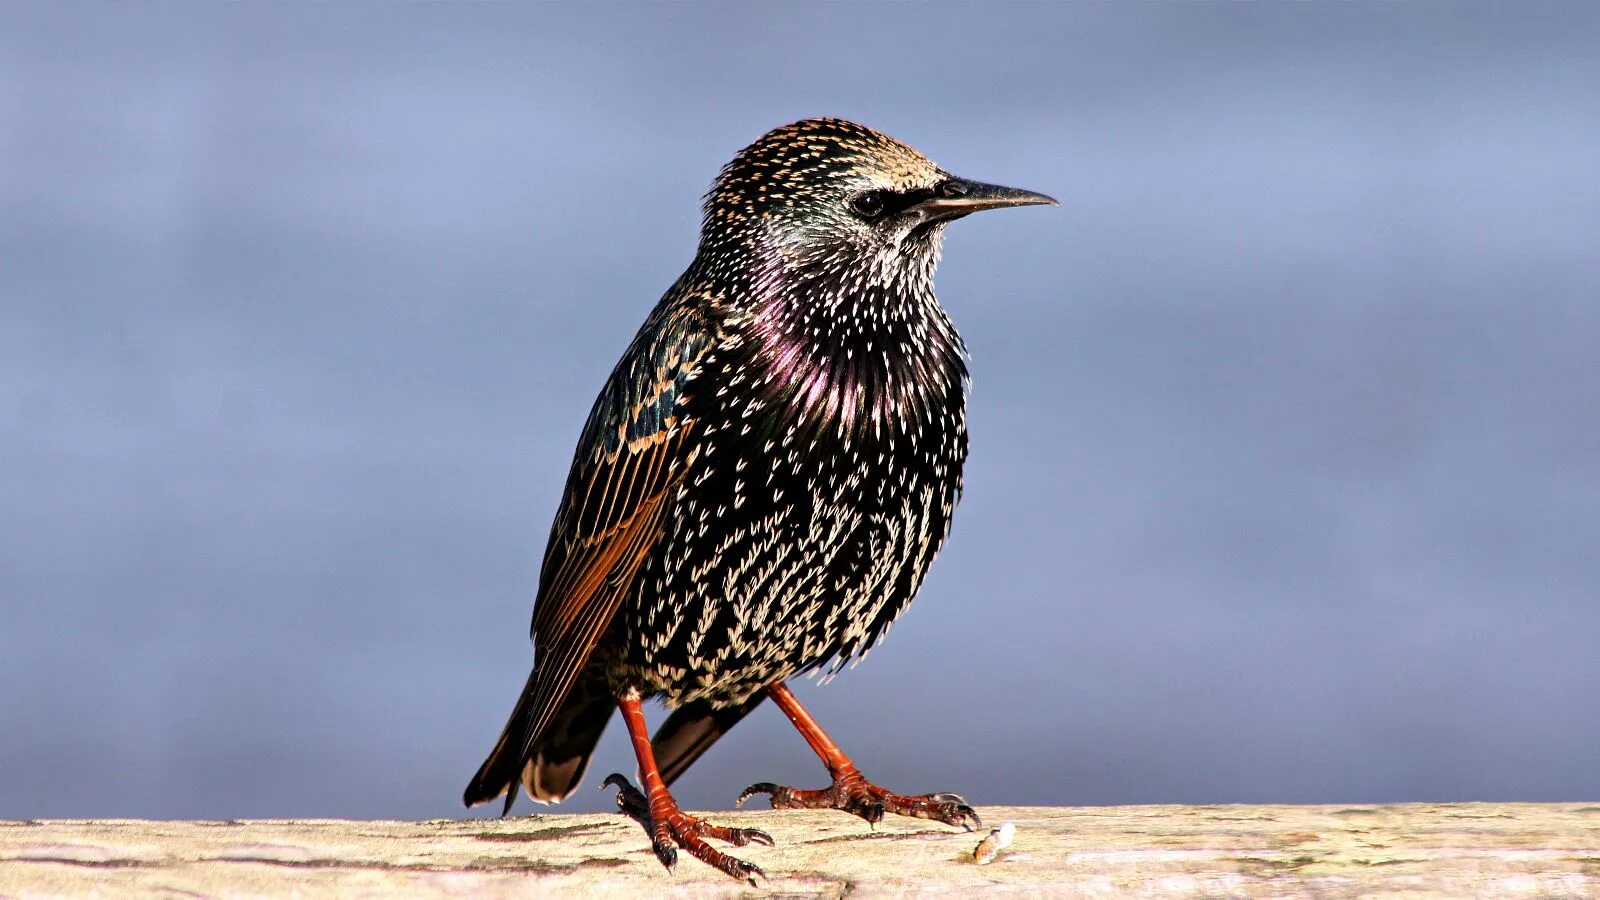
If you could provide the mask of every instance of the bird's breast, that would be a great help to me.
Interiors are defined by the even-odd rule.
[[[676,413],[696,449],[663,522],[663,535],[641,571],[635,594],[622,613],[620,669],[678,702],[702,696],[727,703],[804,668],[857,656],[874,643],[912,596],[945,535],[959,491],[966,450],[964,353],[954,331],[905,322],[893,330],[854,333],[728,329],[702,360]]]
[[[703,413],[712,419],[738,420],[742,433],[850,445],[904,442],[926,430],[935,420],[964,410],[966,377],[965,352],[958,335],[942,320],[937,322],[904,321],[881,323],[875,328],[841,328],[837,321],[809,328],[755,329],[745,334],[732,333],[718,354],[721,364],[708,380],[715,385],[713,401]]]

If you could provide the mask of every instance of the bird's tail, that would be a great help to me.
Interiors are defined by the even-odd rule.
[[[651,741],[661,776],[669,786],[718,739],[761,703],[766,697],[765,692],[757,692],[739,706],[717,709],[702,701],[688,703],[675,710],[656,732]]]
[[[464,802],[470,807],[506,795],[505,811],[509,811],[520,782],[534,801],[557,804],[575,792],[597,743],[616,708],[603,678],[584,678],[575,684],[546,728],[529,743],[529,730],[538,717],[534,699],[532,675],[498,741],[464,792]]]

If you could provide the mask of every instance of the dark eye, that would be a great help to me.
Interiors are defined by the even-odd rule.
[[[884,213],[888,206],[888,191],[874,190],[859,193],[850,198],[849,203],[850,207],[855,214],[864,219],[870,220],[876,218]]]

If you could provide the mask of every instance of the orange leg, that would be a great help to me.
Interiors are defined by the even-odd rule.
[[[704,840],[709,837],[739,846],[756,843],[772,846],[771,836],[757,830],[716,826],[682,812],[668,790],[658,770],[638,694],[631,694],[618,700],[637,759],[644,790],[643,794],[619,773],[608,776],[603,784],[619,787],[617,800],[620,811],[639,822],[650,833],[655,854],[669,870],[675,867],[679,847],[706,863],[735,878],[757,886],[757,879],[766,877],[759,867],[723,853]]]
[[[947,793],[907,796],[894,794],[868,781],[782,682],[768,688],[767,693],[794,725],[828,769],[833,782],[830,787],[819,790],[805,790],[765,783],[754,784],[741,793],[736,806],[758,793],[769,793],[773,808],[836,808],[858,815],[870,823],[880,822],[886,812],[938,821],[971,830],[982,825],[973,809],[958,795]]]

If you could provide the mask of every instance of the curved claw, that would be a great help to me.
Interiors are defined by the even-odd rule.
[[[619,773],[612,773],[601,783],[601,789],[615,786],[618,790],[616,801],[619,812],[637,822],[648,830],[651,826],[651,816],[647,799],[628,779]]]
[[[657,840],[652,840],[652,850],[657,858],[669,872],[675,871],[677,859],[677,850],[671,841]]]
[[[982,822],[975,810],[958,795],[946,793],[907,797],[889,796],[885,798],[890,810],[898,814],[937,821],[948,825],[961,827],[966,831],[970,832],[982,827]]]
[[[767,878],[765,872],[754,864],[741,860],[737,860],[737,867],[739,874],[727,873],[736,878],[743,876],[743,880],[753,888],[760,889]]]
[[[877,825],[882,821],[886,813],[886,805],[880,801],[865,801],[853,798],[842,807],[847,811],[865,820],[870,825]]]
[[[755,829],[734,828],[729,830],[728,841],[736,846],[745,846],[753,843],[765,846],[775,846],[773,838],[765,832]]]
[[[959,820],[948,824],[959,825],[966,831],[971,832],[982,829],[982,820],[970,806],[963,804],[956,811]]]
[[[971,831],[982,826],[981,819],[960,794],[944,792],[913,796],[897,795],[867,781],[854,766],[835,771],[832,785],[821,790],[805,790],[763,782],[750,785],[738,797],[735,805],[740,806],[755,794],[768,794],[773,809],[834,808],[854,814],[873,826],[880,823],[888,813],[932,820]]]
[[[752,784],[741,792],[735,802],[736,808],[742,807],[743,803],[755,795],[763,793],[775,796],[781,789],[777,784],[766,782]]]
[[[613,773],[603,780],[601,788],[614,787],[618,789],[616,799],[619,811],[642,825],[650,836],[653,853],[666,869],[674,872],[681,847],[692,855],[734,878],[758,888],[765,874],[759,867],[716,850],[706,843],[706,838],[725,841],[736,846],[755,844],[774,846],[774,839],[764,831],[714,825],[681,812],[668,797],[666,807],[655,813],[645,795],[620,773]]]

